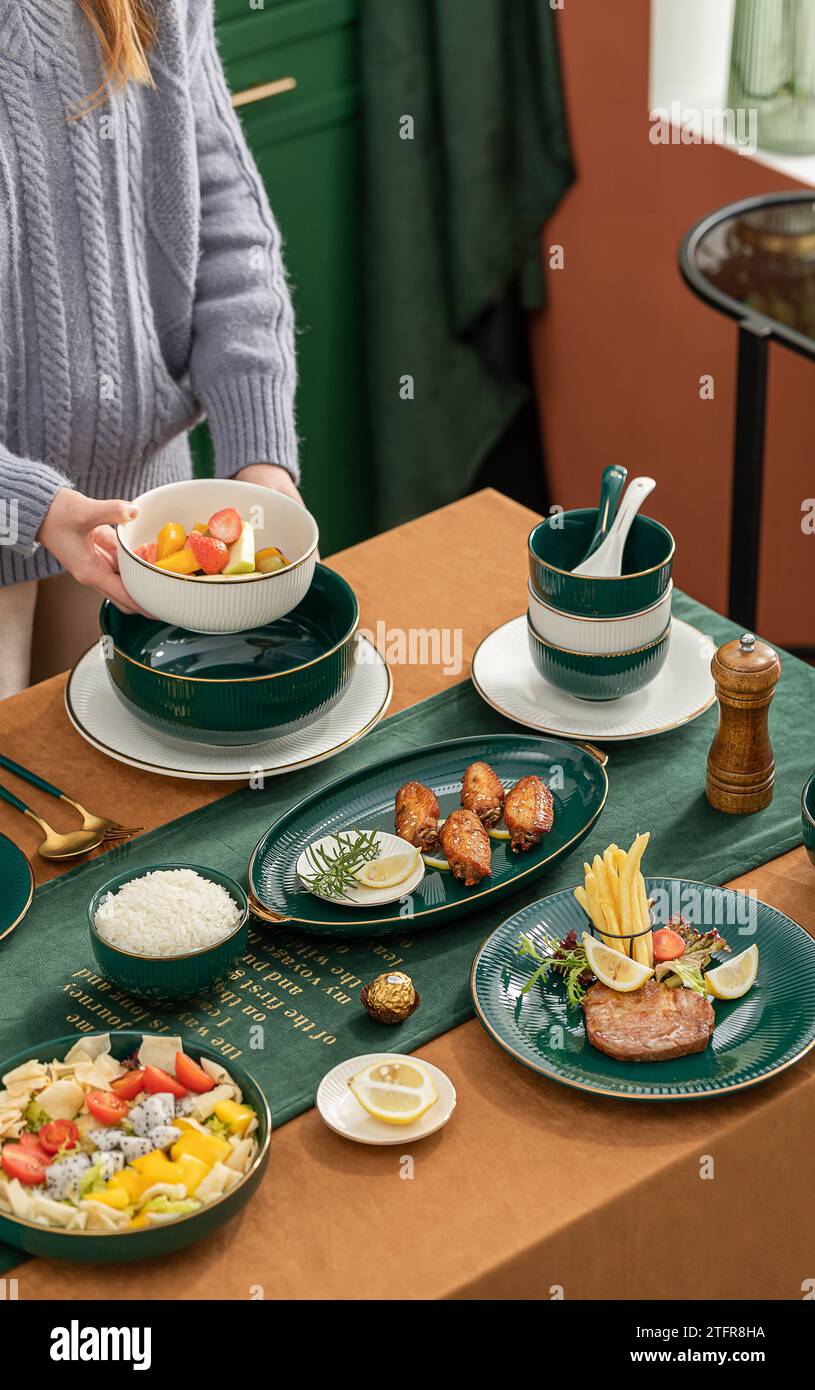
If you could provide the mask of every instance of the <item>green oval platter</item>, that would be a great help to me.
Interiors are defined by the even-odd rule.
[[[222,1225],[247,1202],[258,1188],[268,1163],[272,1125],[270,1109],[264,1093],[254,1078],[236,1063],[196,1040],[187,1044],[194,1059],[204,1056],[225,1066],[240,1087],[245,1101],[256,1110],[258,1151],[251,1169],[231,1190],[197,1212],[150,1228],[121,1232],[90,1232],[61,1230],[0,1211],[0,1240],[33,1255],[97,1263],[116,1263],[167,1255],[202,1238]],[[83,1035],[75,1034],[42,1042],[19,1053],[0,1064],[0,1074],[4,1074],[27,1061],[61,1059]],[[112,1054],[123,1059],[134,1051],[149,1032],[121,1030],[110,1032]]]
[[[0,942],[14,930],[26,915],[33,899],[34,887],[33,873],[27,857],[15,844],[4,835],[0,835],[0,884],[2,888],[0,895]]]
[[[362,937],[438,925],[487,906],[537,878],[583,840],[602,810],[609,788],[602,755],[584,746],[555,738],[515,735],[492,735],[452,740],[394,756],[336,780],[292,808],[272,825],[257,845],[249,865],[250,903],[261,920],[290,924],[305,933],[344,937]],[[428,870],[407,905],[402,901],[366,910],[327,903],[302,889],[294,871],[299,854],[315,839],[347,829],[394,831],[394,794],[403,783],[414,779],[431,787],[438,797],[442,818],[460,803],[461,779],[469,762],[488,761],[506,787],[534,772],[550,783],[556,809],[552,830],[530,851],[514,854],[506,842],[492,840],[492,874],[479,885],[467,888],[448,871]]]
[[[712,1001],[716,1016],[713,1036],[704,1052],[661,1062],[622,1062],[594,1048],[586,1039],[582,1008],[569,1008],[560,982],[534,987],[522,998],[521,991],[535,962],[517,954],[518,935],[526,933],[540,949],[556,944],[571,929],[580,936],[590,924],[570,889],[535,902],[502,923],[480,948],[472,966],[471,987],[477,1017],[502,1049],[533,1070],[569,1086],[599,1095],[636,1100],[701,1099],[740,1090],[771,1078],[803,1057],[815,1045],[815,941],[803,928],[781,912],[739,892],[687,879],[646,878],[648,896],[670,894],[670,912],[679,911],[698,928],[716,926],[735,955],[756,941],[760,952],[757,982],[743,998],[732,1002]],[[752,924],[747,915],[752,907],[756,915]]]

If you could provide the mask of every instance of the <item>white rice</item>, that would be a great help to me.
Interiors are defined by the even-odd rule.
[[[94,917],[94,925],[101,938],[114,947],[143,956],[172,957],[213,946],[228,936],[239,923],[241,911],[231,895],[220,885],[203,877],[191,869],[157,870],[128,882],[102,899]]]

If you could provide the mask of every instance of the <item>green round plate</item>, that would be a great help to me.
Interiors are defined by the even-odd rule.
[[[249,865],[250,896],[271,918],[294,925],[300,932],[343,937],[360,937],[436,925],[477,910],[533,880],[580,843],[599,815],[607,797],[608,781],[600,756],[577,744],[551,738],[522,735],[495,735],[451,740],[434,746],[399,754],[341,778],[296,805],[273,824],[257,845]],[[492,840],[492,875],[476,887],[467,888],[447,871],[428,870],[407,905],[404,900],[370,909],[350,908],[324,901],[302,889],[294,869],[301,852],[317,838],[351,828],[394,831],[394,794],[403,783],[416,779],[436,791],[442,817],[460,804],[461,779],[468,764],[478,760],[488,761],[507,788],[523,776],[536,772],[550,785],[555,805],[553,829],[530,851],[514,854],[506,842]]]
[[[713,1035],[705,1052],[655,1063],[622,1062],[603,1053],[587,1042],[581,1009],[569,1008],[560,982],[520,994],[535,962],[517,953],[518,935],[526,932],[540,949],[556,944],[569,930],[586,931],[588,919],[568,889],[531,904],[500,925],[481,947],[472,966],[471,989],[478,1019],[504,1050],[532,1069],[579,1090],[637,1100],[672,1100],[702,1098],[736,1091],[768,1079],[800,1059],[815,1043],[815,939],[783,913],[736,891],[685,879],[647,878],[648,896],[670,894],[670,910],[656,914],[659,925],[677,910],[699,929],[716,926],[736,955],[755,941],[759,948],[758,979],[746,996],[733,1002],[713,1001],[716,1017]]]
[[[25,854],[7,837],[0,835],[0,882],[3,890],[0,894],[0,941],[14,930],[27,914],[33,897],[34,881],[31,866]]]

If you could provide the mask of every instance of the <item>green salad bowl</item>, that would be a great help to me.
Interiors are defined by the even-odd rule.
[[[121,1232],[92,1232],[59,1230],[0,1211],[0,1240],[30,1255],[92,1263],[118,1263],[168,1255],[203,1238],[224,1224],[246,1204],[258,1188],[268,1165],[272,1123],[268,1102],[258,1083],[244,1069],[209,1046],[191,1039],[185,1045],[196,1062],[203,1056],[224,1066],[241,1089],[244,1101],[256,1111],[258,1118],[258,1152],[248,1173],[232,1190],[196,1212],[150,1228]],[[30,1060],[61,1060],[82,1035],[74,1034],[37,1044],[4,1061],[0,1069],[3,1074]],[[139,1031],[109,1031],[112,1055],[122,1060],[138,1049],[145,1034]]]
[[[675,543],[671,533],[657,521],[639,514],[634,518],[624,551],[621,576],[583,576],[570,573],[584,559],[594,533],[598,514],[596,507],[553,513],[534,528],[528,537],[528,558],[530,578],[541,599],[547,604],[564,612],[591,617],[619,617],[638,613],[659,601],[670,583]]]
[[[172,737],[215,745],[249,745],[291,732],[320,718],[340,697],[352,673],[359,611],[353,589],[337,574],[320,563],[305,597],[291,612],[262,627],[239,633],[196,633],[136,614],[124,614],[108,600],[101,606],[100,621],[108,677],[119,700],[138,720]]]
[[[151,864],[125,871],[110,879],[93,894],[88,905],[88,917],[93,954],[103,974],[115,985],[130,994],[155,1001],[174,1001],[205,993],[237,966],[247,947],[249,906],[246,893],[234,880],[222,872],[193,864]],[[215,945],[171,957],[147,956],[112,945],[101,936],[95,924],[95,915],[103,898],[130,882],[155,871],[188,868],[225,889],[240,909],[240,919],[230,934]]]
[[[815,868],[815,773],[806,782],[802,792],[801,806],[803,842],[810,861]]]
[[[572,652],[544,642],[535,630],[528,615],[527,622],[529,647],[533,662],[540,675],[551,684],[577,698],[592,701],[612,701],[643,689],[658,675],[666,661],[670,642],[670,626],[655,641],[631,651],[606,654],[588,654]]]

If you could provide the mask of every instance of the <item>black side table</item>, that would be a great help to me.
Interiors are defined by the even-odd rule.
[[[684,237],[679,252],[679,269],[691,290],[738,323],[738,363],[735,423],[728,612],[744,629],[755,630],[758,589],[767,379],[769,345],[772,340],[815,361],[815,194],[810,192],[770,194],[730,204],[700,220]]]

